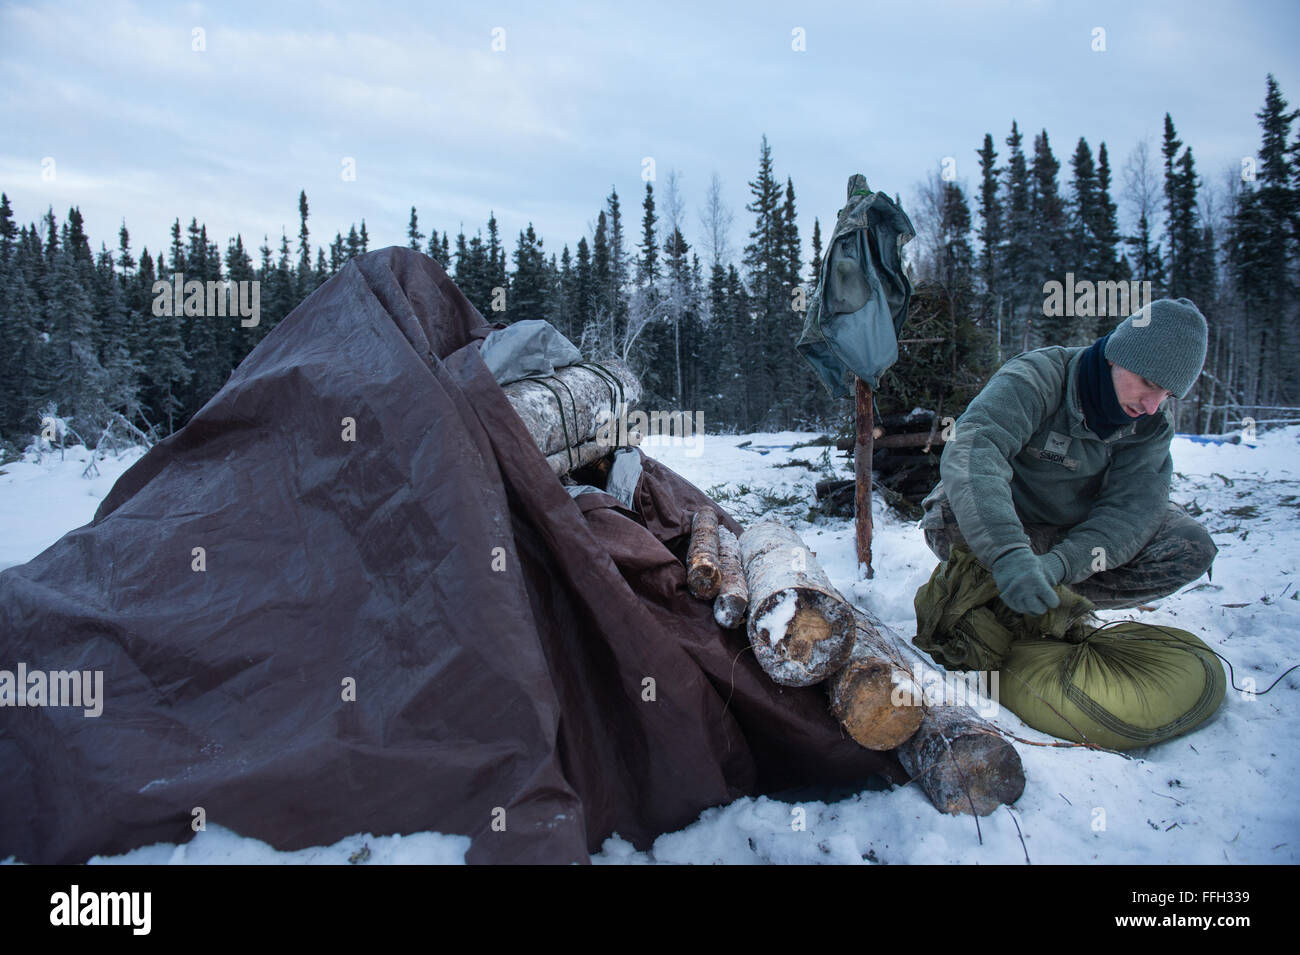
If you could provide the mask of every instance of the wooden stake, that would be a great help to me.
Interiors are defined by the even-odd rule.
[[[856,378],[856,437],[854,454],[856,487],[855,498],[857,557],[860,571],[864,573],[866,579],[872,579],[874,575],[872,564],[872,518],[871,509],[872,491],[873,423],[872,390],[861,378]]]

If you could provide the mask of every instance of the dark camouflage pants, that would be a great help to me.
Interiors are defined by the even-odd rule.
[[[1068,586],[1101,609],[1129,608],[1169,595],[1209,571],[1218,549],[1207,531],[1176,504],[1169,502],[1164,520],[1140,551],[1128,563],[1099,572]],[[947,560],[952,544],[967,546],[945,495],[934,503],[921,524],[928,546],[940,560]],[[1068,529],[1044,524],[1024,524],[1034,553],[1044,554],[1067,535]]]

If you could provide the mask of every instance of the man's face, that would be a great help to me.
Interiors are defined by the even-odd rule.
[[[1128,370],[1110,361],[1113,382],[1117,397],[1126,414],[1134,418],[1155,413],[1166,398],[1171,396],[1171,392]]]

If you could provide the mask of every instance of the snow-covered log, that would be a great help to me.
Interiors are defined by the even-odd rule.
[[[687,559],[687,582],[689,591],[697,598],[711,600],[718,594],[722,581],[722,573],[719,554],[719,524],[716,512],[711,508],[706,507],[693,513]]]
[[[773,680],[782,685],[805,686],[819,682],[834,673],[845,661],[853,645],[854,618],[851,606],[841,597],[804,543],[792,529],[773,521],[750,526],[738,540],[751,602],[747,633],[758,662]]]
[[[923,691],[913,679],[904,659],[888,638],[879,632],[868,617],[855,609],[855,642],[847,663],[828,683],[833,712],[853,739],[865,748],[882,751],[894,749],[914,735],[921,725],[924,713]]]
[[[721,575],[721,587],[714,601],[714,616],[719,625],[728,629],[734,629],[742,625],[749,602],[749,594],[741,561],[738,540],[726,526],[718,526],[718,544]]]

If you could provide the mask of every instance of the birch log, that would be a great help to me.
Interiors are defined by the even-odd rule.
[[[597,438],[603,426],[605,450],[622,445],[619,428],[608,424],[611,414],[618,418],[620,401],[624,413],[635,407],[641,397],[641,384],[635,375],[619,360],[601,361],[605,374],[586,367],[570,366],[558,369],[554,375],[542,381],[530,380],[515,381],[502,387],[505,394],[544,456],[548,457],[569,447],[577,448]]]
[[[546,456],[548,466],[558,476],[591,463],[610,453],[614,449],[612,445],[601,440],[591,440],[569,450],[562,449]],[[642,438],[639,431],[631,431],[627,436],[627,446],[638,446]]]
[[[709,506],[693,513],[687,559],[687,581],[689,590],[696,598],[712,600],[719,592],[722,581],[722,574],[719,553],[719,524],[716,512]]]
[[[865,748],[878,751],[894,749],[912,737],[921,726],[924,714],[924,697],[921,687],[916,684],[900,652],[877,630],[868,617],[855,609],[855,642],[847,663],[829,682],[832,710],[853,739]]]
[[[719,592],[714,601],[714,617],[718,624],[727,629],[735,629],[744,622],[749,596],[740,556],[739,545],[735,536],[725,525],[718,528],[719,548],[719,558],[721,570],[721,584]]]
[[[897,749],[898,759],[910,776],[914,777],[938,809],[950,814],[972,813],[983,816],[991,814],[1001,805],[1016,802],[1026,786],[1023,767],[1016,749],[973,710],[963,705],[935,705],[927,707],[920,728],[913,737]]]
[[[989,815],[1000,805],[1014,803],[1023,792],[1025,785],[1024,769],[1016,749],[973,709],[964,705],[938,702],[925,707],[919,730],[895,750],[900,762],[941,812],[971,814],[973,802],[976,815]],[[897,653],[898,635],[868,612],[858,610],[857,614]]]
[[[834,673],[845,661],[853,645],[854,618],[851,607],[837,592],[807,547],[793,530],[775,522],[764,522],[747,529],[738,540],[751,601],[747,634],[759,664],[776,683],[801,687],[819,682]]]

